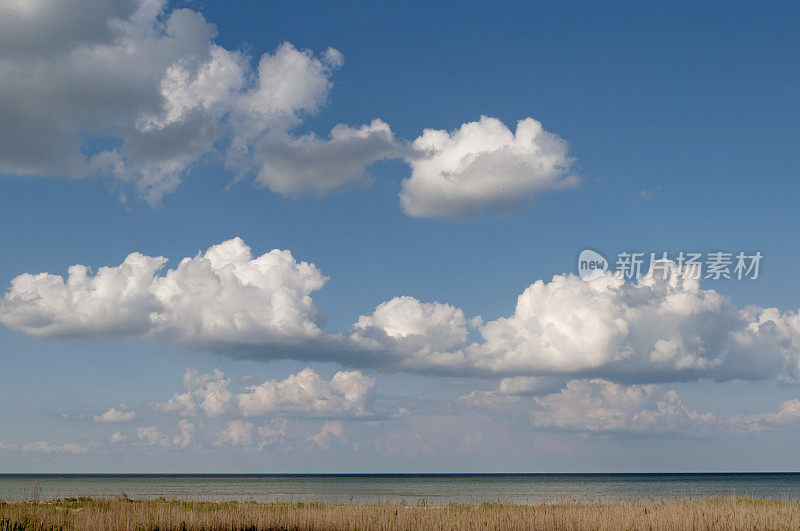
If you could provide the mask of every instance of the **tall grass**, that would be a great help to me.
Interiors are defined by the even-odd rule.
[[[103,500],[87,499],[44,502],[0,502],[0,530],[79,529],[110,529],[188,530],[197,529],[237,530],[276,529],[740,529],[800,529],[800,502],[736,498],[706,498],[646,502],[632,501],[612,503],[585,502],[533,505],[490,504],[474,505],[459,504],[416,506],[390,503],[370,504],[272,503],[238,502],[215,503],[211,502]]]

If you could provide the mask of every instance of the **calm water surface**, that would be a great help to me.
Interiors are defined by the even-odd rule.
[[[225,501],[229,500],[357,502],[396,501],[411,503],[434,503],[500,501],[512,503],[554,502],[568,500],[598,500],[641,499],[722,495],[733,495],[781,499],[800,499],[800,473],[764,474],[387,474],[365,475],[148,475],[80,474],[35,475],[31,474],[0,474],[0,500],[48,499],[87,496],[97,497],[116,496],[124,493],[133,499],[151,499],[161,497],[172,499]]]

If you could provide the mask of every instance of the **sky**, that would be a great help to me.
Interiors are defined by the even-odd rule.
[[[799,237],[793,227],[800,198],[799,6],[795,3],[461,3],[163,2],[158,0],[0,1],[0,317],[0,472],[533,472],[800,471],[800,392]],[[586,248],[600,254],[608,271],[581,276],[578,257]],[[626,275],[625,256],[641,256],[642,275]],[[700,270],[679,261],[680,253],[700,255]],[[751,268],[735,273],[739,252]]]

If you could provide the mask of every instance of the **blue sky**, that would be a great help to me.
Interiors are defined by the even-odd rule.
[[[0,402],[0,471],[461,471],[796,470],[800,412],[797,385],[800,338],[795,265],[800,259],[793,223],[798,199],[798,7],[790,3],[754,4],[478,4],[245,3],[199,2],[165,4],[119,0],[61,13],[63,6],[7,5],[0,29],[0,173],[1,262],[0,341],[4,395]],[[603,285],[590,292],[579,279],[552,280],[576,272],[577,254],[589,247],[612,259],[621,251],[759,251],[765,256],[759,280],[701,281],[699,287]],[[134,252],[169,259],[165,267],[125,290],[114,282],[52,291],[43,276],[20,288],[11,280],[41,271],[66,277],[69,266],[116,267]],[[206,250],[238,237],[222,254],[252,249],[229,285],[207,259]],[[250,261],[275,249],[291,251],[267,272],[252,270]],[[529,117],[545,131],[528,145],[516,125]],[[196,266],[173,283],[166,280],[185,256]],[[423,130],[432,130],[444,144],[421,148]],[[177,393],[195,410],[165,405]],[[328,136],[337,123],[346,125],[341,142]],[[273,297],[289,292],[290,312]],[[189,369],[198,371],[197,383],[182,383]],[[530,307],[516,306],[523,291],[531,296]],[[324,288],[300,288],[325,276]],[[456,157],[458,169],[436,166]],[[568,333],[548,335],[548,323]]]

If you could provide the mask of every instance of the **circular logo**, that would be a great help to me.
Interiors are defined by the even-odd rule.
[[[585,249],[580,252],[578,259],[578,274],[581,279],[586,280],[591,280],[604,274],[608,269],[608,261],[598,252],[589,249]]]

